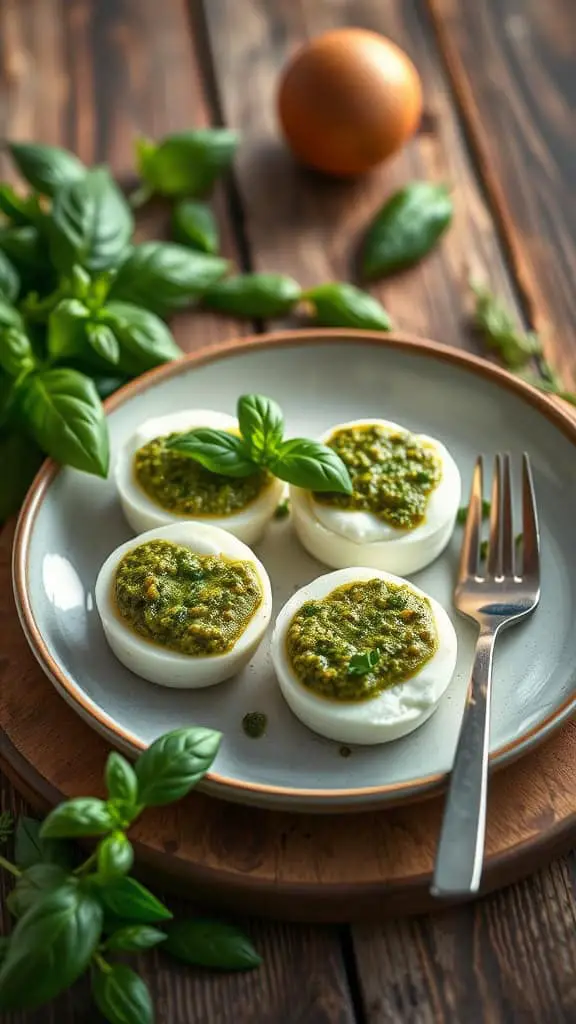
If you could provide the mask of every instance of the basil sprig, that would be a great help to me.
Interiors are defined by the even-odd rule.
[[[362,271],[365,278],[376,278],[411,266],[423,258],[433,248],[450,225],[453,214],[453,202],[445,185],[424,181],[413,181],[391,196],[373,220],[364,240],[361,257]]]
[[[198,428],[177,436],[166,443],[168,448],[193,458],[211,472],[233,477],[245,477],[265,468],[278,478],[296,486],[310,490],[352,493],[352,483],[346,466],[337,454],[328,446],[305,438],[283,439],[284,421],[281,409],[272,399],[255,393],[239,397],[237,408],[240,436],[223,431],[206,428]]]
[[[106,799],[82,797],[70,800],[53,809],[42,825],[29,817],[19,820],[15,837],[15,864],[1,857],[2,864],[17,878],[6,904],[16,923],[11,935],[0,946],[0,1011],[36,1008],[65,990],[86,970],[91,970],[93,999],[109,1024],[145,1024],[154,1020],[152,998],[144,981],[131,967],[114,959],[117,954],[139,953],[162,943],[167,952],[185,963],[235,970],[255,968],[261,961],[248,938],[236,928],[219,921],[201,918],[172,922],[172,913],[155,895],[129,875],[134,851],[125,831],[147,806],[158,806],[186,796],[210,767],[218,749],[221,735],[209,729],[192,727],[175,731],[159,738],[137,759],[134,767],[118,753],[110,754],[105,768]],[[69,840],[80,836],[94,836],[96,849],[83,861]]]

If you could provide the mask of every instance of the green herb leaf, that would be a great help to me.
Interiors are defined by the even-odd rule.
[[[33,224],[43,216],[37,195],[22,196],[18,194],[12,186],[7,183],[0,183],[0,211],[11,220],[15,226],[26,226]]]
[[[121,755],[113,750],[108,757],[105,770],[105,781],[109,796],[113,800],[122,801],[129,805],[136,805],[137,799],[138,781],[132,765]]]
[[[15,862],[21,869],[26,869],[41,862],[45,864],[53,864],[65,869],[72,867],[75,859],[74,847],[70,844],[61,840],[42,838],[40,834],[42,823],[32,817],[22,816],[18,819],[15,836]]]
[[[53,360],[68,359],[73,358],[84,351],[86,344],[86,326],[91,311],[80,301],[76,299],[62,299],[49,315],[47,340],[49,353]]]
[[[93,891],[95,896],[101,903],[103,907],[117,917],[137,923],[152,923],[158,920],[166,920],[172,918],[172,913],[148,890],[134,879],[125,875],[101,880],[96,876]]]
[[[447,188],[443,185],[422,181],[415,181],[405,186],[390,198],[376,216],[365,237],[362,252],[362,272],[368,278],[379,277],[410,266],[422,259],[436,244],[451,222],[453,214],[453,203]]]
[[[242,438],[224,431],[207,428],[197,428],[166,442],[167,448],[194,459],[211,472],[238,478],[246,477],[256,472],[258,467],[252,459],[249,451]]]
[[[109,460],[109,447],[107,426],[100,400],[92,380],[72,369],[55,368],[31,374],[25,380],[21,388],[20,405],[25,424],[39,446],[57,461],[100,476],[107,476]]]
[[[150,925],[129,925],[116,931],[106,940],[105,949],[110,951],[127,952],[137,952],[149,949],[166,940],[167,935]]]
[[[130,240],[134,228],[131,210],[106,168],[96,168],[87,172],[83,177],[59,188],[54,200],[50,227],[52,260],[61,272],[67,272],[77,263],[94,274],[117,266]]]
[[[190,727],[176,730],[168,733],[158,739],[138,758],[135,767],[139,788],[139,801],[147,806],[159,806],[181,799],[198,783],[210,767],[217,753],[221,740],[221,733],[202,727]]]
[[[20,288],[20,281],[19,274],[7,255],[0,249],[0,296],[9,302],[14,302],[18,295]]]
[[[282,443],[279,448],[276,457],[270,461],[269,468],[274,475],[294,485],[308,490],[352,493],[352,483],[346,466],[335,452],[327,446],[304,438],[297,438]]]
[[[379,647],[363,653],[354,655],[350,658],[348,666],[348,675],[357,676],[362,676],[368,674],[377,665],[380,660],[382,655]]]
[[[203,295],[202,300],[205,306],[237,317],[258,318],[266,319],[285,315],[290,312],[301,297],[301,288],[293,278],[278,274],[252,273],[229,278],[212,285]]]
[[[118,875],[125,875],[131,870],[134,860],[133,847],[125,834],[120,831],[116,831],[104,838],[98,845],[97,856],[98,873],[104,879],[112,878]]]
[[[67,838],[102,835],[114,829],[115,823],[104,801],[100,799],[87,797],[78,797],[62,803],[52,810],[43,823],[40,835],[44,838]]]
[[[15,327],[0,328],[0,366],[9,376],[18,377],[33,370],[36,362],[30,340],[25,332]]]
[[[110,292],[110,298],[136,304],[162,316],[166,316],[195,302],[216,281],[223,276],[228,267],[228,261],[215,256],[193,251],[181,245],[156,241],[147,241],[135,247],[120,268]]]
[[[22,275],[24,270],[33,271],[45,270],[46,264],[46,254],[42,252],[39,232],[35,226],[7,227],[0,230],[0,248]]]
[[[61,187],[83,179],[87,173],[87,169],[75,155],[64,149],[53,146],[29,143],[8,143],[8,149],[21,174],[38,192],[51,196]]]
[[[21,315],[18,310],[14,307],[12,303],[0,296],[0,328],[14,328],[20,332],[25,332],[25,327],[24,322]]]
[[[520,377],[532,386],[545,393],[552,394],[562,399],[572,405],[576,405],[576,393],[564,389],[562,385],[552,380],[545,380],[532,373],[526,372],[518,373]]]
[[[0,435],[0,462],[3,478],[0,490],[0,525],[17,512],[32,481],[42,462],[42,454],[34,442],[21,433],[5,433]]]
[[[187,963],[209,967],[230,970],[252,969],[260,965],[262,961],[249,939],[236,927],[217,920],[198,918],[193,920],[173,922],[167,929],[168,938],[163,948],[170,954]]]
[[[104,308],[100,318],[111,327],[120,345],[120,352],[117,369],[130,376],[136,376],[163,363],[181,357],[182,353],[166,324],[154,313],[127,302],[111,301]]]
[[[49,892],[56,890],[69,881],[69,874],[67,870],[56,864],[38,862],[26,869],[18,879],[15,886],[7,898],[7,904],[11,914],[17,918],[22,917],[29,909]]]
[[[96,355],[101,359],[113,365],[118,365],[120,358],[120,345],[118,340],[111,327],[103,323],[94,322],[86,324],[86,337],[89,344]]]
[[[109,965],[107,970],[95,970],[92,979],[92,993],[99,1010],[110,1024],[154,1024],[154,1012],[150,993],[143,979],[128,966],[121,964]]]
[[[377,299],[351,284],[334,282],[316,287],[304,292],[301,298],[313,305],[313,322],[319,326],[334,327],[348,327],[356,329],[366,329],[388,331],[392,329],[392,322],[387,312]]]
[[[136,145],[136,154],[138,170],[141,176],[154,192],[165,196],[180,197],[204,195],[211,187],[218,176],[229,167],[238,143],[238,133],[222,128],[210,128],[178,133],[167,136],[157,144],[145,139],[138,139]]]
[[[541,353],[541,344],[538,336],[531,332],[523,332],[517,325],[511,315],[487,288],[479,284],[471,283],[471,287],[476,297],[474,320],[476,328],[480,331],[487,346],[498,354],[507,368],[514,370],[524,367],[531,358]]]
[[[77,886],[64,885],[36,902],[18,922],[12,934],[9,949],[0,971],[0,1009],[32,1009],[46,1002],[71,985],[86,969],[99,941],[102,924],[102,910],[96,901]]]
[[[240,396],[237,405],[237,413],[240,431],[254,462],[260,463],[266,456],[273,455],[277,450],[282,440],[284,429],[284,420],[281,408],[274,400],[258,394],[249,394]]]
[[[172,218],[172,230],[174,238],[180,244],[211,254],[217,254],[219,246],[219,237],[217,224],[211,209],[207,204],[195,200],[185,199],[175,203]]]

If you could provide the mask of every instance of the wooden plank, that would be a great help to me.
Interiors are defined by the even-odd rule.
[[[487,0],[483,4],[444,0],[427,0],[437,31],[438,38],[492,204],[503,231],[533,324],[542,334],[549,357],[567,381],[574,383],[576,296],[573,285],[576,266],[576,209],[573,196],[576,156],[574,144],[574,110],[576,103],[576,81],[573,72],[576,55],[576,18],[573,0]]]
[[[170,131],[210,123],[211,114],[192,44],[188,15],[182,0],[96,0],[4,0],[0,5],[0,121],[3,136],[44,141],[71,147],[87,162],[108,161],[119,177],[133,175],[133,138],[138,132],[158,136]],[[191,1020],[220,1024],[265,1021],[290,1024],[296,1019],[329,1024],[346,1024],[354,1019],[337,930],[256,924],[253,932],[266,957],[264,967],[255,974],[221,976],[170,965],[160,953],[141,959],[141,967],[155,997],[158,1024],[188,1024]],[[86,981],[48,1007],[31,1014],[5,1014],[5,1024],[86,1024],[95,1018]],[[180,317],[175,329],[179,342],[187,349],[242,332],[236,321],[204,315],[192,314]],[[216,198],[225,254],[236,260],[238,251],[223,192]],[[147,215],[144,230],[158,231],[164,215],[153,209]],[[4,779],[3,799],[22,805]],[[191,913],[184,901],[170,901],[177,913]],[[7,878],[0,875],[0,894],[6,893]]]
[[[237,163],[238,180],[253,263],[258,269],[291,273],[307,286],[334,278],[350,279],[356,243],[377,208],[392,191],[410,179],[421,177],[451,182],[457,210],[454,223],[437,250],[418,267],[374,287],[401,329],[457,345],[474,346],[466,325],[468,304],[466,282],[470,274],[486,278],[512,304],[513,294],[491,218],[469,159],[428,23],[419,4],[380,3],[375,0],[344,0],[329,4],[309,1],[304,5],[285,0],[258,6],[247,0],[212,0],[204,5],[223,111],[227,123],[242,130],[243,141]],[[280,67],[301,41],[328,28],[351,23],[383,32],[406,49],[415,61],[424,83],[425,112],[420,133],[403,151],[371,175],[350,183],[334,181],[297,168],[279,137],[275,113],[275,97]],[[249,80],[250,88],[238,88],[238,84]]]

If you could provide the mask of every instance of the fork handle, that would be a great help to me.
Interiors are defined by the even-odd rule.
[[[486,823],[487,788],[492,669],[494,644],[496,635],[493,628],[482,628],[478,638],[473,667],[445,805],[432,886],[433,895],[448,896],[478,892],[481,877]]]

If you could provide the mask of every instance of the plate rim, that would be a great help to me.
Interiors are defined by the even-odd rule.
[[[576,419],[555,399],[499,366],[473,353],[404,332],[381,332],[356,329],[301,328],[240,337],[210,344],[147,372],[127,383],[104,402],[105,413],[109,413],[160,382],[207,364],[259,349],[305,345],[311,342],[329,344],[363,343],[386,349],[407,349],[418,355],[450,363],[487,379],[501,388],[518,395],[556,426],[576,448]],[[129,748],[137,755],[147,746],[96,705],[58,665],[51,654],[34,617],[27,585],[29,548],[36,518],[50,486],[61,470],[60,465],[48,457],[43,463],[30,486],[17,521],[13,545],[12,574],[15,601],[21,625],[32,651],[43,670],[62,697],[94,728],[124,749]],[[434,794],[447,780],[449,771],[433,773],[403,782],[343,789],[306,789],[240,780],[209,771],[203,779],[212,792],[219,791],[223,795],[232,789],[236,802],[245,794],[247,798],[299,800],[329,805],[335,810],[357,800],[363,808],[366,801],[396,802]],[[576,710],[576,690],[552,713],[516,739],[503,745],[489,755],[492,769],[510,762],[542,742]]]

